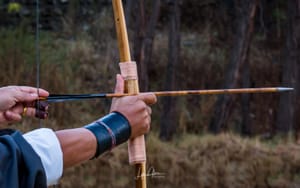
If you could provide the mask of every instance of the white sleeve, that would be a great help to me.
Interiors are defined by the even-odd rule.
[[[42,129],[37,129],[27,133],[23,135],[23,136],[27,142],[31,145],[34,150],[39,156],[41,159],[46,175],[47,180],[47,184],[48,186],[56,184],[61,176],[62,176],[63,168],[63,156],[60,144],[58,139],[55,133],[50,129],[44,128],[40,128]]]

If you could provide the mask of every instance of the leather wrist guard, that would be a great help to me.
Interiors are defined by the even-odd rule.
[[[92,158],[96,158],[100,155],[106,151],[113,149],[116,146],[126,141],[130,138],[131,132],[131,127],[127,119],[120,113],[116,112],[113,112],[96,121],[92,123],[85,126],[83,127],[91,131],[95,136],[97,140],[97,149],[94,157]]]

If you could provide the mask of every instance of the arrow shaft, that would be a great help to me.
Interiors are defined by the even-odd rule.
[[[292,88],[291,88],[269,87],[266,87],[262,88],[249,88],[227,89],[221,89],[199,90],[192,90],[170,91],[142,92],[145,93],[152,93],[159,97],[170,96],[177,96],[198,95],[207,95],[228,94],[232,94],[253,93],[271,93],[288,91],[292,91],[294,89]],[[80,94],[58,95],[51,95],[46,99],[42,99],[40,100],[45,100],[49,102],[60,102],[71,101],[88,99],[101,98],[106,98],[121,97],[133,95],[135,94],[129,94],[107,93],[99,93],[97,94]]]
[[[167,91],[155,92],[153,93],[157,96],[176,96],[195,95],[206,95],[225,94],[230,94],[249,93],[264,93],[279,92],[278,88],[242,88],[238,89],[220,89],[202,90],[192,90],[174,91]]]

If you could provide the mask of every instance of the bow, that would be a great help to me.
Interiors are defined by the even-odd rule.
[[[125,93],[132,94],[139,94],[139,89],[137,77],[137,70],[135,62],[131,62],[131,58],[129,45],[126,24],[122,2],[121,0],[112,0],[114,13],[116,31],[118,40],[119,51],[120,57],[120,62],[121,73],[125,80]],[[135,179],[137,188],[146,188],[146,157],[145,140],[143,134],[142,136],[129,140],[128,146],[129,158],[129,162],[131,165],[135,165]]]
[[[122,76],[125,78],[125,91],[128,95],[137,94],[139,93],[139,89],[137,77],[137,73],[136,64],[131,61],[131,58],[129,45],[126,26],[123,8],[122,0],[112,0],[114,12],[115,22],[119,48],[120,58],[120,64]],[[145,140],[143,135],[139,137],[129,141],[128,146],[129,156],[129,160],[130,164],[135,166],[135,173],[136,187],[141,188],[146,188],[146,155]],[[193,94],[210,94],[233,93],[266,92],[274,92],[291,90],[291,88],[264,88],[264,90],[258,89],[257,88],[254,90],[250,88],[242,91],[238,91],[234,89],[223,90],[205,91],[181,91],[155,92],[155,94],[159,96],[169,96]],[[39,39],[39,2],[40,1],[36,0],[37,9],[36,36],[36,50],[37,54],[36,58],[37,66],[37,88],[39,88],[39,45],[38,47]],[[92,96],[75,96],[78,98],[87,98]],[[117,97],[112,94],[111,93],[112,97]],[[52,100],[57,100],[56,97]],[[68,99],[71,96],[67,96]],[[60,97],[62,96],[55,96]]]
[[[120,56],[120,64],[122,76],[125,78],[125,93],[132,94],[139,94],[139,88],[137,78],[137,71],[135,63],[131,61],[130,50],[129,46],[126,26],[122,2],[121,0],[113,0],[112,2],[113,4],[116,28],[118,40]],[[130,140],[128,144],[129,156],[129,163],[136,166],[136,179],[135,177],[137,187],[146,188],[146,160],[145,141],[144,136],[140,136],[140,137]],[[39,39],[40,35],[39,24],[39,0],[35,0],[36,10],[36,39],[35,43],[36,57],[36,67],[37,71],[36,78],[36,87],[39,88],[40,86],[40,56]],[[39,94],[39,89],[37,89],[37,93]],[[41,99],[40,99],[36,102],[39,103]],[[125,70],[129,68],[129,72]]]

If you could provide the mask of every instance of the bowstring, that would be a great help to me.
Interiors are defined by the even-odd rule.
[[[40,13],[39,0],[36,0],[36,34],[35,41],[36,59],[36,83],[37,93],[39,97],[40,80],[40,44],[40,28],[39,30],[40,24]],[[37,112],[35,113],[39,114],[39,110],[40,102],[38,98],[37,103],[37,109],[36,107]],[[40,118],[39,119],[39,127],[41,128],[42,126],[42,122]]]
[[[36,34],[35,41],[36,59],[36,83],[37,93],[39,97],[40,79],[40,28],[40,7],[39,0],[36,0]],[[36,108],[38,115],[39,113],[39,111],[40,101],[38,97],[37,104],[37,108]],[[42,121],[39,117],[39,123],[38,123],[40,128],[42,128]],[[56,185],[51,186],[54,188],[56,188]]]

